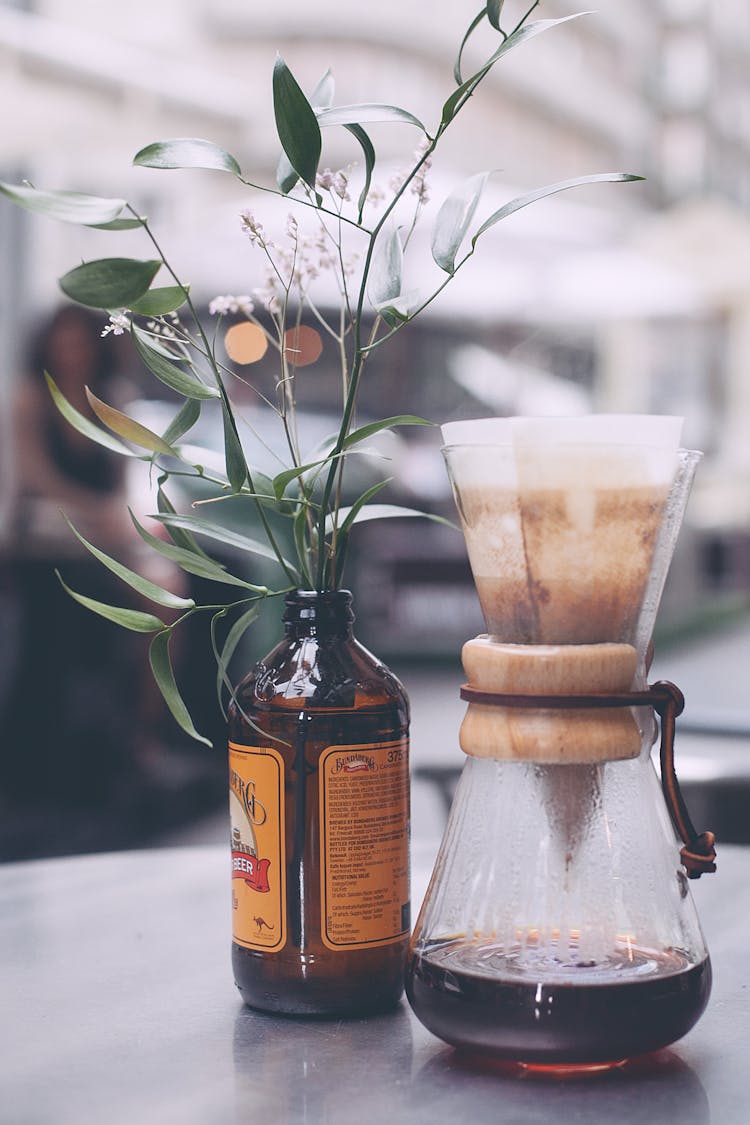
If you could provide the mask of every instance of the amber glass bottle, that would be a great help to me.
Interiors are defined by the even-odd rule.
[[[400,999],[409,933],[409,869],[408,700],[398,680],[352,637],[351,593],[299,591],[286,595],[285,638],[241,683],[230,711],[230,804],[232,816],[233,962],[235,981],[247,1005],[294,1015],[351,1015],[388,1009]]]

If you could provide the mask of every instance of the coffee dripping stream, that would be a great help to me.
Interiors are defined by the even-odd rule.
[[[467,759],[425,903],[414,933],[407,992],[419,1018],[446,1041],[532,1064],[604,1065],[673,1041],[691,1027],[708,1001],[710,965],[650,756],[656,728],[651,706],[607,706],[612,697],[646,690],[646,657],[657,608],[698,456],[678,450],[680,419],[637,416],[593,416],[579,419],[494,419],[444,426],[446,460],[488,632],[463,648],[468,708],[459,736]],[[596,708],[579,701],[603,699]]]

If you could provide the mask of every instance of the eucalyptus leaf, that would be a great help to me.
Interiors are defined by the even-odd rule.
[[[229,529],[189,515],[160,513],[151,517],[164,524],[168,529],[179,528],[185,529],[197,535],[202,535],[235,549],[258,556],[276,561],[277,557],[271,548],[266,544]],[[263,594],[268,592],[266,587],[243,582],[245,586]]]
[[[474,215],[490,173],[483,172],[473,176],[447,197],[440,208],[434,225],[431,246],[433,258],[439,267],[449,274],[454,274],[456,256]]]
[[[423,295],[418,290],[410,290],[389,300],[384,301],[374,306],[376,311],[391,327],[408,322],[409,320],[424,303]]]
[[[179,363],[189,363],[189,356],[184,345],[173,338],[167,338],[143,329],[139,325],[132,323],[131,328],[133,332],[141,338],[143,342],[147,344],[150,349],[172,362]]]
[[[132,337],[136,352],[151,372],[163,383],[184,397],[199,400],[205,400],[219,397],[220,392],[215,388],[201,383],[194,375],[183,370],[152,347],[149,337],[137,325],[133,325]]]
[[[190,397],[185,402],[162,435],[164,441],[171,446],[176,442],[196,424],[200,416],[201,407],[200,401]]]
[[[290,193],[299,180],[299,177],[286,156],[282,150],[277,164],[276,175],[276,182],[281,192],[286,195]]]
[[[226,685],[231,694],[233,686],[228,676],[227,671],[230,662],[241,640],[248,628],[259,616],[258,606],[254,605],[247,610],[234,622],[225,639],[223,646],[219,649],[215,642],[215,631],[214,622],[222,615],[218,614],[212,619],[212,641],[214,641],[214,653],[217,665],[216,686],[217,696],[223,711],[222,686]]]
[[[494,213],[482,223],[472,240],[472,246],[475,246],[479,237],[490,228],[517,211],[539,200],[560,192],[573,188],[590,184],[608,182],[632,182],[642,180],[641,176],[623,173],[604,173],[580,177],[563,181],[537,189],[527,194],[515,198]]]
[[[486,7],[486,12],[488,21],[495,30],[500,30],[500,21],[504,0],[487,0]]]
[[[523,25],[510,35],[477,72],[459,86],[444,103],[441,120],[441,129],[445,128],[456,114],[466,95],[471,93],[476,86],[492,68],[497,61],[511,50],[539,34],[559,25],[588,14],[591,12],[579,12],[562,18],[541,20]]]
[[[59,287],[71,299],[86,306],[105,310],[128,308],[147,292],[162,263],[156,260],[145,261],[123,258],[111,258],[91,261],[74,268],[59,279]]]
[[[226,399],[222,396],[222,411],[226,473],[233,492],[238,493],[242,488],[247,478],[248,470],[241,442],[237,432],[235,423]]]
[[[315,110],[328,108],[332,104],[335,88],[333,75],[329,67],[318,83],[309,98],[311,107]],[[292,166],[286,154],[282,151],[277,165],[276,176],[277,183],[280,189],[284,194],[288,194],[295,186],[299,178],[297,173]]]
[[[403,264],[403,247],[397,225],[393,224],[384,229],[377,241],[371,262],[368,283],[368,296],[375,309],[392,301],[401,293]]]
[[[82,193],[67,191],[43,191],[26,184],[16,185],[0,181],[0,192],[13,202],[27,210],[58,220],[86,226],[97,226],[113,223],[128,204],[125,199],[99,197]]]
[[[123,456],[132,457],[137,456],[130,449],[106,431],[102,430],[89,419],[72,406],[59,389],[50,375],[45,370],[44,375],[52,400],[59,412],[73,428],[90,440],[106,448]]]
[[[460,44],[453,72],[456,83],[461,86],[463,80],[462,72],[461,68],[463,53],[467,43],[472,34],[488,13],[486,5],[474,18],[470,24]]]
[[[198,169],[228,171],[236,175],[241,175],[241,169],[235,157],[213,142],[199,138],[175,138],[150,144],[139,151],[133,159],[133,165],[159,169]]]
[[[310,462],[284,470],[274,477],[272,483],[273,490],[277,500],[282,498],[288,485],[299,478],[305,473],[311,470],[327,464],[332,459],[331,456],[326,456],[318,460]]]
[[[144,218],[119,218],[109,222],[87,224],[93,229],[109,231],[124,231],[137,229],[143,227],[145,223]]]
[[[456,526],[449,520],[437,515],[395,505],[375,504],[363,507],[352,516],[351,523],[359,523],[377,519],[402,518],[424,518],[452,528]],[[339,517],[343,516],[345,522],[355,506],[351,508],[343,508],[339,510]]]
[[[174,286],[151,289],[137,301],[130,305],[131,311],[140,315],[151,317],[158,317],[176,311],[184,305],[188,297],[189,287]]]
[[[187,609],[195,606],[195,602],[191,599],[178,596],[139,575],[115,559],[106,554],[90,542],[79,532],[68,518],[64,516],[67,523],[73,533],[81,544],[103,565],[129,586],[148,599],[166,608],[175,609]]]
[[[371,123],[405,123],[413,125],[426,134],[426,128],[419,119],[409,112],[396,106],[373,103],[362,103],[335,107],[318,112],[317,117],[319,125],[323,127],[342,125],[359,125]]]
[[[372,175],[376,160],[376,155],[374,147],[370,138],[363,128],[357,124],[349,124],[344,127],[357,139],[362,149],[365,161],[365,178],[363,187],[357,202],[358,212],[358,223],[361,223],[363,211],[370,190]]]
[[[57,570],[55,572],[61,584],[69,596],[87,609],[104,618],[132,631],[144,633],[150,633],[164,628],[164,622],[154,615],[144,612],[122,607],[118,607],[97,601],[74,591],[66,584]]]
[[[163,525],[175,546],[182,548],[192,554],[201,556],[211,562],[210,558],[197,542],[190,532],[180,528]],[[168,477],[164,476],[159,481],[157,492],[157,505],[160,515],[177,515],[176,509],[162,487]],[[194,402],[190,400],[184,405],[187,407]]]
[[[273,95],[276,126],[283,150],[296,174],[313,189],[322,147],[321,135],[315,111],[282,58],[277,56],[273,73]]]
[[[86,397],[92,409],[102,423],[121,437],[133,443],[154,453],[160,453],[175,455],[175,451],[157,434],[120,411],[110,406],[93,394],[90,389],[86,387]]]
[[[163,541],[146,530],[131,511],[130,515],[134,526],[145,543],[164,557],[175,563],[188,573],[217,582],[258,591],[259,588],[227,572],[224,566],[204,554],[196,554],[190,550]],[[159,520],[165,522],[167,517],[161,514]]]
[[[356,520],[358,514],[373,497],[391,482],[392,477],[375,484],[366,490],[351,507],[339,509],[338,516],[341,520],[339,527],[339,533],[345,535]],[[333,519],[329,514],[326,521],[326,530],[329,534],[333,529]]]
[[[392,417],[369,423],[350,433],[345,440],[342,448],[347,449],[383,430],[387,430],[396,426],[407,425],[433,426],[433,423],[418,416],[405,414]]]
[[[154,679],[171,713],[182,730],[195,740],[211,747],[210,740],[199,734],[194,726],[188,710],[179,692],[174,675],[169,649],[172,629],[165,629],[154,637],[150,647],[149,659]]]
[[[333,102],[335,94],[335,80],[330,66],[318,81],[309,99],[310,103],[315,111],[329,108]]]
[[[293,535],[296,550],[302,572],[302,579],[309,589],[314,586],[314,580],[307,563],[308,549],[307,539],[309,507],[305,505],[300,505],[293,522]],[[312,538],[317,539],[317,528],[314,521],[309,529]],[[314,546],[313,541],[309,546]]]

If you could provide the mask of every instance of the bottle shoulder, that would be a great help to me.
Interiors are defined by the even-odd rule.
[[[242,709],[267,707],[297,709],[303,700],[305,709],[355,708],[359,709],[393,707],[405,711],[408,720],[408,699],[401,683],[388,668],[354,638],[321,638],[307,636],[298,638],[286,637],[244,677],[236,691],[237,703]]]

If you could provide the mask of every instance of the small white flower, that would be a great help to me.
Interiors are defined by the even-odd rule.
[[[253,302],[249,295],[220,295],[211,300],[209,304],[209,311],[210,315],[221,315],[234,314],[241,312],[248,316],[253,312]]]
[[[265,248],[267,244],[263,227],[250,210],[247,209],[242,211],[240,217],[242,229],[247,233],[251,243],[259,245],[261,248]]]
[[[320,172],[316,176],[316,186],[322,190],[330,190],[333,188],[334,180],[334,174],[329,167]]]
[[[123,310],[119,313],[114,313],[109,315],[109,322],[104,328],[101,333],[101,337],[105,337],[110,334],[121,336],[125,331],[129,329],[129,321],[126,314],[128,310]]]
[[[343,171],[337,171],[333,179],[332,191],[341,199],[346,201],[350,199],[347,189],[348,185],[348,179]]]

